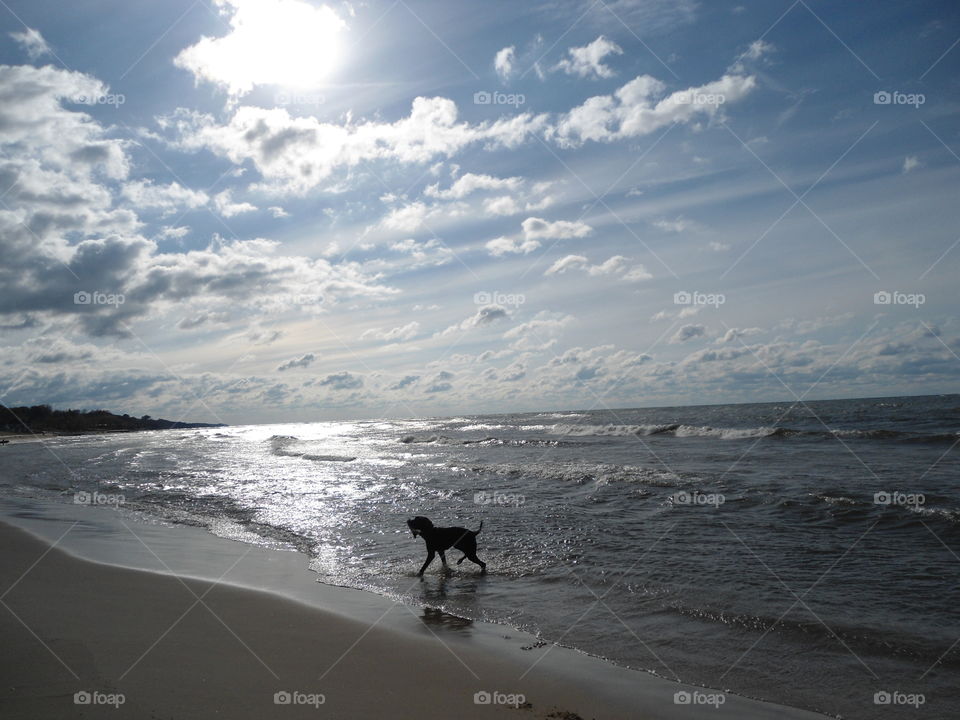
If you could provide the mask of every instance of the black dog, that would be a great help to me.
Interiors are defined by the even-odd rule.
[[[481,571],[485,571],[486,564],[476,556],[476,537],[482,529],[482,521],[477,531],[471,531],[462,527],[435,527],[429,519],[420,515],[406,522],[411,530],[414,537],[422,535],[426,543],[428,554],[426,560],[417,575],[421,576],[438,553],[444,566],[447,567],[444,552],[452,546],[465,554],[457,562],[458,566],[465,559],[469,559],[481,567]]]

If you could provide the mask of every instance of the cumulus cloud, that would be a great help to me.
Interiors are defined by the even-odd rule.
[[[706,332],[705,326],[698,324],[687,324],[680,327],[670,340],[671,344],[677,344],[684,343],[698,337],[704,336]]]
[[[503,48],[496,53],[494,60],[494,68],[500,78],[505,82],[510,78],[513,73],[516,60],[515,46],[510,46]]]
[[[218,212],[225,218],[229,218],[241,214],[255,211],[259,208],[247,202],[234,202],[232,198],[232,191],[228,189],[216,194],[213,199]]]
[[[277,371],[284,371],[297,368],[307,368],[317,359],[315,354],[311,353],[308,353],[298,358],[291,359],[277,367]]]
[[[330,374],[318,381],[318,385],[324,387],[328,387],[333,390],[341,390],[354,389],[362,387],[364,383],[363,378],[347,371]]]
[[[502,178],[484,174],[466,173],[460,177],[446,190],[440,190],[437,184],[425,188],[424,194],[433,197],[444,199],[462,199],[475,192],[487,190],[502,191],[515,191],[523,184],[523,177],[512,177]]]
[[[515,238],[503,237],[499,237],[487,242],[485,246],[490,254],[495,257],[511,254],[527,254],[537,249],[540,245],[540,241],[528,239],[524,240]]]
[[[902,167],[902,172],[905,174],[910,172],[922,166],[922,164],[916,156],[911,155],[905,157]]]
[[[524,236],[527,240],[580,238],[585,237],[592,233],[592,227],[580,221],[556,221],[552,222],[536,217],[529,217],[523,221],[521,225]]]
[[[751,328],[731,328],[723,335],[717,338],[716,343],[719,344],[727,344],[733,342],[742,338],[760,334],[763,332],[760,328],[753,327]]]
[[[615,73],[609,66],[602,63],[608,55],[620,55],[624,52],[617,44],[601,35],[588,45],[581,47],[573,47],[568,50],[569,57],[562,59],[554,69],[561,70],[569,75],[576,75],[580,77],[607,78],[613,77]]]
[[[726,105],[740,101],[756,87],[755,77],[738,74],[726,74],[716,81],[674,92],[662,98],[665,87],[663,83],[649,75],[641,75],[621,87],[611,95],[595,96],[588,99],[581,105],[564,114],[556,124],[554,130],[557,141],[563,146],[578,146],[588,141],[609,142],[645,135],[675,123],[687,123],[702,117],[713,117]]]
[[[175,181],[165,185],[158,185],[149,180],[132,181],[125,184],[122,191],[123,196],[139,209],[153,209],[158,210],[167,215],[171,214],[182,208],[194,209],[206,205],[209,200],[207,194],[202,191],[195,191],[184,187]]]
[[[386,330],[379,328],[368,329],[361,334],[360,340],[370,338],[390,342],[400,342],[407,341],[415,337],[419,330],[420,326],[418,321],[412,321],[405,325]]]
[[[279,193],[302,193],[323,183],[338,169],[349,169],[365,161],[382,160],[407,164],[428,162],[440,157],[449,157],[470,145],[483,142],[492,147],[514,147],[546,127],[547,116],[524,113],[474,125],[459,121],[456,103],[441,97],[418,97],[413,100],[409,115],[392,123],[375,121],[335,123],[323,122],[313,116],[293,117],[284,108],[238,107],[225,124],[220,124],[213,116],[184,110],[160,120],[162,127],[175,134],[174,145],[187,150],[206,149],[239,165],[249,159],[268,183],[263,187]]]
[[[405,375],[389,387],[390,390],[398,390],[403,389],[412,385],[419,381],[420,377],[419,375]]]
[[[487,326],[497,321],[505,319],[509,317],[508,311],[502,306],[495,304],[481,306],[474,315],[472,315],[461,322],[451,326],[442,331],[439,335],[447,335],[457,331],[465,331],[476,328]]]

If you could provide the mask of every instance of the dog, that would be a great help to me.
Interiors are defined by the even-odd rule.
[[[429,519],[420,515],[406,522],[414,537],[421,535],[426,543],[428,554],[426,560],[418,572],[418,576],[422,577],[424,572],[438,553],[440,557],[444,568],[448,568],[444,552],[452,546],[465,554],[457,562],[458,566],[464,559],[468,559],[480,566],[481,572],[485,572],[486,564],[476,556],[476,537],[482,529],[482,520],[477,531],[471,531],[462,527],[435,527]]]

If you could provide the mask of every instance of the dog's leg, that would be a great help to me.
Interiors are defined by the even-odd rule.
[[[485,573],[486,563],[482,561],[477,557],[475,552],[468,554],[464,556],[480,566],[482,571]]]
[[[435,552],[431,548],[428,552],[428,555],[423,565],[420,569],[418,575],[422,577],[425,571],[435,557]]]
[[[445,557],[445,553],[441,549],[438,553],[440,557],[444,569],[449,569]]]
[[[464,561],[462,560],[467,559],[467,555],[465,554],[457,561],[457,565],[459,565]]]

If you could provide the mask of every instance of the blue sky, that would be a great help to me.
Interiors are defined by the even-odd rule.
[[[0,7],[0,241],[6,262],[0,272],[0,402],[85,407],[230,423],[570,408],[617,407],[957,392],[960,367],[955,281],[960,251],[959,9],[954,3],[699,2],[647,0],[452,3],[243,0],[60,4],[33,0]]]

